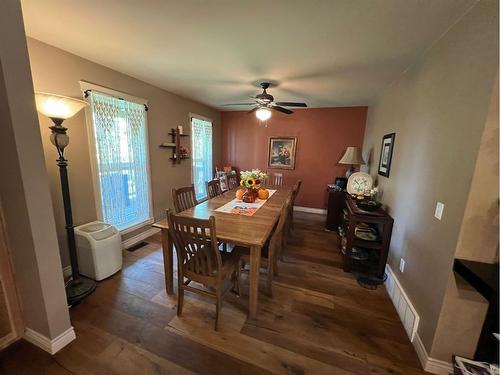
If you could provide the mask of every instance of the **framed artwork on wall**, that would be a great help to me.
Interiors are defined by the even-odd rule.
[[[389,178],[392,157],[395,138],[395,133],[391,133],[384,135],[383,139],[382,144],[379,163],[378,174]]]
[[[272,137],[269,139],[268,160],[268,168],[285,169],[294,169],[295,165],[296,148],[297,142],[297,137]]]

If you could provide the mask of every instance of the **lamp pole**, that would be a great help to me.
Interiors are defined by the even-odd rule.
[[[73,116],[86,106],[86,102],[76,99],[53,94],[43,93],[36,93],[35,97],[38,111],[51,119],[54,125],[50,127],[51,131],[50,141],[56,148],[58,155],[57,163],[59,170],[63,202],[65,218],[65,225],[72,272],[72,278],[66,285],[66,292],[68,304],[72,305],[77,303],[90,294],[96,289],[96,281],[81,276],[79,272],[73,221],[70,195],[68,173],[67,168],[68,162],[64,155],[64,151],[69,143],[68,129],[62,126],[64,120]]]
[[[57,118],[51,118],[54,123],[50,128],[52,132],[50,139],[56,148],[59,156],[57,163],[59,170],[65,217],[65,226],[69,251],[72,274],[72,280],[67,284],[66,289],[68,304],[72,305],[78,302],[93,292],[96,287],[96,282],[90,279],[81,277],[78,266],[72,211],[70,195],[68,174],[67,170],[68,162],[64,155],[64,149],[69,143],[69,137],[67,134],[67,128],[62,126],[63,119]]]

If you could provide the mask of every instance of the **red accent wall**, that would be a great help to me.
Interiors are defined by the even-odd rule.
[[[255,115],[240,111],[234,112],[222,112],[221,118],[222,132],[222,165],[231,165],[241,170],[257,168],[271,172],[282,172],[286,181],[287,177],[291,179],[301,179],[303,184],[295,205],[313,208],[326,208],[326,184],[334,182],[335,176],[343,176],[347,168],[337,163],[348,146],[355,146],[362,147],[368,107],[343,107],[335,108],[297,109],[294,114],[289,115],[273,112],[271,119],[265,124],[260,122]],[[273,136],[292,136],[297,137],[297,145],[295,170],[270,169],[267,164],[269,138]]]

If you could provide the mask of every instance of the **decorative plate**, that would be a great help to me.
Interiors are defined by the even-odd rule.
[[[371,190],[373,183],[372,178],[369,174],[362,172],[356,172],[351,175],[348,180],[347,187],[347,192],[350,194],[362,195],[366,192]]]
[[[358,232],[354,235],[358,238],[367,241],[376,241],[377,239],[377,235],[373,233],[367,232]]]

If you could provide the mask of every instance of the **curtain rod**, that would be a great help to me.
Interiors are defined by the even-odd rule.
[[[92,90],[88,89],[84,91],[84,98],[88,98],[89,95]],[[147,111],[149,110],[149,107],[145,104],[143,104],[146,112]],[[123,98],[118,97],[117,99],[122,100],[126,100]]]

